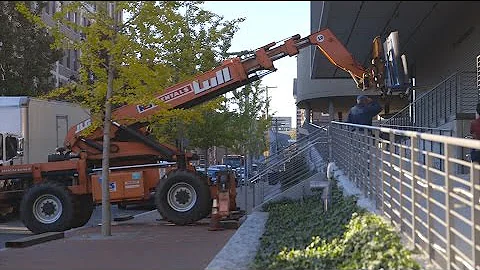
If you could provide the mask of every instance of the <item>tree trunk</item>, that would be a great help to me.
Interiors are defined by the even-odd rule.
[[[105,105],[105,116],[103,130],[103,142],[102,165],[102,236],[111,236],[111,210],[109,188],[109,175],[110,139],[111,117],[112,106],[111,103],[111,98],[113,94],[113,84],[115,71],[113,54],[109,53],[108,60],[108,77],[106,98]],[[116,29],[118,18],[118,14],[114,11],[113,14],[114,28]],[[114,5],[114,10],[117,9]],[[115,40],[111,41],[115,43]]]
[[[108,75],[107,94],[106,93],[105,112],[103,142],[102,169],[102,236],[111,236],[111,212],[109,190],[109,164],[110,142],[111,113],[111,98],[113,90],[113,72],[114,70],[112,64],[112,56],[110,56],[109,59]]]

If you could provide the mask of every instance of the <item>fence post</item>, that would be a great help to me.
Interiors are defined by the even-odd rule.
[[[252,208],[255,208],[256,204],[255,191],[255,189],[256,183],[252,183],[252,191],[253,195],[252,193],[253,197],[252,195],[253,200],[252,204]]]
[[[405,231],[403,230],[404,218],[404,209],[403,211],[404,201],[403,197],[404,191],[403,187],[404,183],[404,168],[403,164],[404,160],[403,161],[404,156],[404,152],[405,150],[401,140],[400,138],[399,149],[399,179],[398,177],[399,185],[399,222],[401,231]]]
[[[364,166],[366,173],[363,174],[361,178],[361,182],[363,186],[363,191],[366,198],[369,198],[371,190],[371,160],[369,148],[369,139],[368,132],[370,130],[365,128],[363,131],[363,134],[361,142],[361,148],[360,153],[364,152],[364,158],[367,163],[365,167]]]
[[[327,130],[327,134],[328,148],[328,162],[333,162],[332,142],[332,137],[331,132],[332,134],[332,128],[331,130],[332,123],[330,123],[326,126]]]
[[[379,130],[374,130],[374,136],[373,141],[375,156],[375,171],[374,169],[375,174],[373,180],[373,184],[374,188],[372,193],[372,197],[375,203],[376,210],[377,208],[378,210],[378,205],[379,187],[378,182],[380,178],[378,174],[382,172],[379,171],[379,157],[381,154],[381,150],[379,145],[380,141],[379,134]]]
[[[393,186],[392,184],[393,180],[394,168],[393,159],[394,161],[395,146],[394,144],[395,140],[395,136],[390,130],[389,137],[389,153],[390,151],[389,169],[390,177],[388,177],[389,190],[388,201],[390,208],[391,223],[394,224],[396,223],[394,214],[395,216],[392,194],[393,190]]]
[[[381,173],[380,182],[381,180],[380,185],[381,190],[380,190],[379,194],[381,194],[381,212],[384,216],[385,214],[385,210],[384,206],[385,202],[385,194],[384,190],[385,176],[385,158],[386,144],[386,140],[380,137],[380,134],[379,136],[381,140],[381,145],[380,162],[381,160],[380,169],[380,175]]]
[[[427,250],[429,259],[432,258],[432,251],[433,247],[432,238],[433,240],[432,233],[432,228],[431,207],[430,197],[432,193],[431,180],[432,174],[430,170],[430,169],[433,165],[433,162],[431,156],[430,157],[428,150],[425,155],[425,162],[426,166],[425,179],[427,183],[426,194],[426,198],[427,198],[426,202],[427,214],[427,232],[428,246]]]
[[[446,192],[445,196],[446,216],[446,246],[447,268],[448,270],[452,269],[452,252],[451,248],[452,240],[452,236],[451,227],[452,223],[451,216],[452,218],[451,209],[453,208],[453,204],[450,198],[450,194],[453,193],[453,186],[450,180],[450,176],[451,170],[452,172],[449,158],[454,152],[453,146],[447,143],[444,143],[445,152],[444,153],[444,162],[445,166],[444,170],[445,174],[445,182]]]
[[[260,178],[262,177],[260,176],[258,176],[259,180],[258,180],[261,184],[261,188],[260,193],[261,191],[260,199],[261,197],[261,203],[265,202],[264,201],[265,187],[266,182]],[[267,174],[268,176],[268,173]]]
[[[410,151],[411,155],[411,178],[412,176],[411,183],[411,193],[412,207],[411,211],[412,215],[412,236],[413,248],[415,248],[417,242],[416,238],[417,238],[416,228],[417,230],[416,212],[416,208],[415,204],[417,203],[416,191],[416,183],[417,167],[415,163],[419,162],[418,161],[418,156],[416,152],[415,152],[418,146],[418,140],[417,136],[411,136],[411,147]],[[429,199],[427,196],[427,200]]]
[[[471,229],[473,246],[472,244],[472,256],[473,268],[477,270],[477,267],[480,263],[480,253],[477,248],[477,244],[480,243],[480,233],[475,226],[480,225],[480,214],[478,209],[479,205],[480,193],[480,176],[479,169],[475,169],[475,163],[472,163],[470,168],[470,179],[472,195],[471,215],[472,219],[472,225]]]

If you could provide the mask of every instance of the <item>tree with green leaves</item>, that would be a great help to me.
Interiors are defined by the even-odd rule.
[[[230,106],[237,117],[230,123],[230,127],[235,135],[233,139],[231,147],[234,152],[241,153],[247,153],[253,156],[260,156],[267,148],[265,134],[270,125],[271,119],[266,116],[268,101],[264,97],[266,89],[261,84],[260,80],[247,85],[240,89],[233,91],[233,97],[229,100]]]
[[[15,9],[18,1],[2,1],[0,4],[0,95],[9,96],[17,95],[36,96],[41,95],[46,93],[54,88],[50,72],[54,66],[55,62],[61,59],[62,55],[60,50],[51,47],[54,41],[53,37],[43,28],[31,21]],[[36,15],[40,15],[44,4],[41,2],[35,5],[31,5],[33,2],[24,1],[31,6],[31,12]]]
[[[236,116],[226,108],[224,102],[215,109],[213,110],[201,110],[199,111],[202,117],[201,121],[189,126],[187,133],[191,147],[196,147],[202,149],[206,157],[209,149],[215,146],[222,147],[229,147],[233,141],[234,134],[229,125]],[[208,168],[208,158],[206,158],[205,167]]]
[[[93,123],[85,132],[90,132],[99,128],[105,129],[103,141],[102,186],[102,235],[110,235],[110,208],[108,188],[110,141],[111,109],[125,104],[155,104],[164,110],[158,110],[158,114],[167,117],[179,111],[169,112],[169,107],[154,97],[167,87],[189,78],[218,64],[226,54],[233,36],[241,19],[229,21],[224,21],[222,17],[201,8],[202,2],[157,1],[153,2],[145,1],[74,1],[62,3],[61,11],[54,14],[54,20],[60,22],[56,28],[50,29],[56,39],[56,47],[73,48],[81,51],[80,64],[80,76],[77,82],[58,89],[45,97],[58,98],[79,103],[91,110]],[[70,12],[82,12],[89,22],[88,26],[80,25],[67,19]],[[61,29],[64,25],[84,34],[84,39],[72,40],[63,35]],[[17,8],[38,24],[42,24],[41,20],[24,5],[18,4]],[[152,121],[156,118],[130,120],[134,121]]]

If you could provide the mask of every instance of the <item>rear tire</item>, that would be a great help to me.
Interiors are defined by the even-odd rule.
[[[160,180],[156,187],[155,200],[157,208],[163,219],[178,225],[184,225],[192,223],[206,217],[210,213],[211,209],[212,201],[209,188],[206,182],[201,180],[198,176],[186,171],[177,171],[172,173],[166,178]]]
[[[68,188],[57,183],[51,182],[43,182],[45,183],[36,184],[27,190],[22,199],[20,207],[20,216],[22,221],[27,228],[35,234],[47,232],[62,231],[70,229],[72,221],[74,205],[73,198]]]
[[[117,206],[118,209],[125,210],[127,209],[127,204],[125,203],[118,203]]]
[[[70,227],[74,228],[81,227],[88,223],[91,217],[94,207],[93,198],[91,194],[82,194],[84,195],[79,195],[75,196],[74,203],[74,210],[75,212],[72,221],[72,226]]]

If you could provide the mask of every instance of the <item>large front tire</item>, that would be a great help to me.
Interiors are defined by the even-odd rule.
[[[161,179],[157,185],[155,195],[155,202],[160,215],[166,220],[178,225],[184,225],[192,223],[206,217],[211,210],[211,201],[210,191],[207,183],[194,174],[184,171],[177,171],[172,173],[166,178]]]
[[[27,228],[35,234],[47,232],[62,231],[70,229],[73,215],[74,204],[73,197],[67,187],[53,182],[46,182],[44,183],[36,184],[27,190],[22,199],[20,209],[20,216],[22,221]]]

